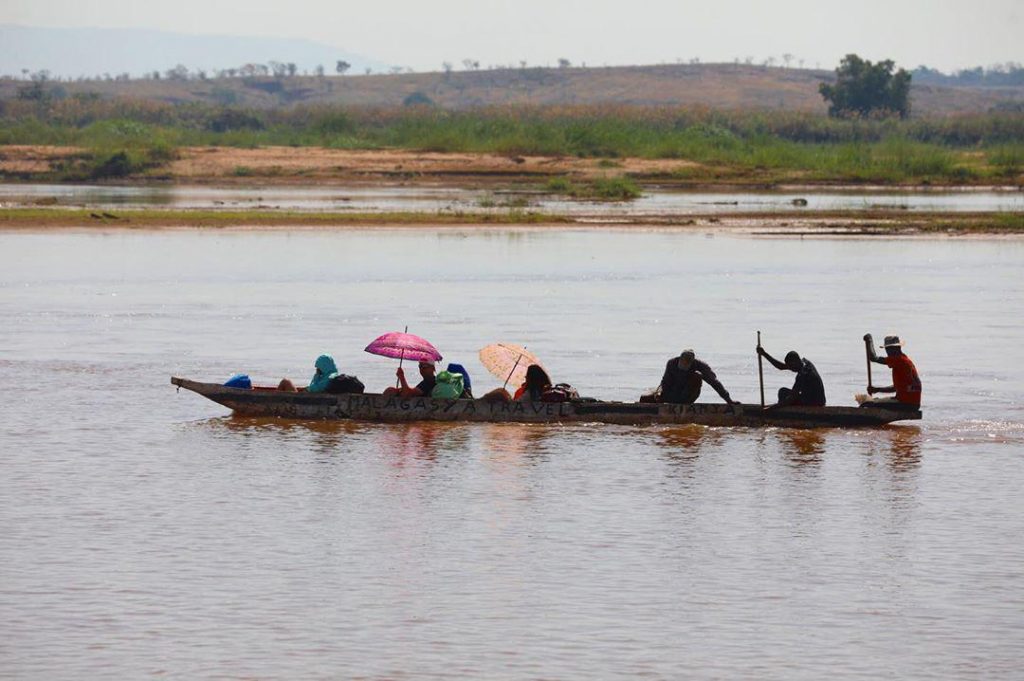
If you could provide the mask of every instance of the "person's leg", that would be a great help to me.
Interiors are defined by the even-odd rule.
[[[873,397],[861,403],[860,407],[890,409],[894,410],[911,412],[920,410],[920,406],[903,403],[899,401],[894,397]]]
[[[382,396],[388,397],[393,396],[399,393],[399,389],[394,387],[388,387],[382,392]]]
[[[782,404],[787,402],[792,394],[792,389],[783,387],[778,390],[778,403]]]

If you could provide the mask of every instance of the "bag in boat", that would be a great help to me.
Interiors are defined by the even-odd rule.
[[[364,385],[357,377],[344,374],[338,374],[331,379],[325,391],[326,393],[335,394],[342,394],[363,393],[365,389]]]
[[[580,399],[577,390],[570,385],[565,383],[559,383],[547,389],[541,396],[541,401],[546,402],[562,402],[577,401]]]
[[[462,396],[464,389],[464,383],[462,374],[454,372],[442,371],[436,375],[436,384],[432,391],[430,396],[434,398],[447,399],[457,399]]]
[[[244,389],[252,389],[252,383],[250,377],[245,374],[233,374],[224,385],[226,387]]]

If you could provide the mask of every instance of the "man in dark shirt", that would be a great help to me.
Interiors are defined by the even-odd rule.
[[[768,354],[759,344],[756,349],[757,354],[765,358],[777,369],[796,372],[797,376],[792,388],[780,388],[778,392],[778,406],[825,406],[826,398],[822,380],[815,367],[808,359],[802,357],[795,351],[787,352],[784,362],[780,362]]]
[[[681,404],[693,404],[699,396],[703,382],[711,385],[726,403],[739,404],[732,400],[729,393],[717,378],[713,370],[704,362],[696,358],[693,350],[687,349],[679,356],[668,361],[660,386],[654,394],[642,396],[641,401],[650,402],[661,402]]]
[[[400,386],[397,388],[388,388],[382,393],[386,396],[396,395],[407,398],[412,397],[425,396],[429,397],[436,384],[435,371],[435,365],[431,362],[419,362],[419,370],[422,380],[414,387],[409,386],[403,370],[400,366],[396,371],[396,375],[399,381]]]

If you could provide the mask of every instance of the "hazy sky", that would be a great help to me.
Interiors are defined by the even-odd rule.
[[[467,56],[484,65],[516,63],[546,64],[563,57],[590,65],[670,62],[698,57],[703,61],[728,61],[749,56],[757,61],[790,53],[810,66],[834,67],[842,55],[852,51],[871,59],[890,57],[907,68],[925,64],[945,70],[1024,59],[1024,0],[777,0],[773,2],[730,0],[515,0],[403,0],[351,2],[347,0],[163,0],[1,0],[0,23],[61,27],[157,28],[190,33],[261,35],[312,39],[396,65],[436,71],[445,60],[458,64]]]

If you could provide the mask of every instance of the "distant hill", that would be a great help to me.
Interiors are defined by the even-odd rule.
[[[209,79],[152,80],[63,82],[47,84],[56,97],[87,93],[105,97],[123,97],[175,103],[204,102],[268,108],[298,104],[338,104],[364,106],[398,106],[415,103],[451,108],[503,105],[588,105],[701,106],[712,108],[826,112],[826,106],[818,92],[818,83],[833,79],[834,72],[732,64],[705,64],[580,68],[528,68],[407,74],[288,77],[261,76]],[[1020,110],[1024,105],[1024,87],[984,87],[916,85],[912,89],[912,114],[939,115],[988,111],[995,108]],[[0,80],[0,99],[16,97],[24,82]]]
[[[350,53],[331,46],[307,40],[225,35],[192,35],[156,30],[84,28],[42,28],[0,24],[0,75],[21,76],[23,69],[33,72],[45,70],[64,78],[89,77],[127,73],[135,77],[154,71],[164,72],[181,64],[192,70],[214,71],[253,63],[294,62],[300,72],[322,65],[331,73],[337,60],[348,60],[354,70],[387,70],[386,64],[374,58]]]

